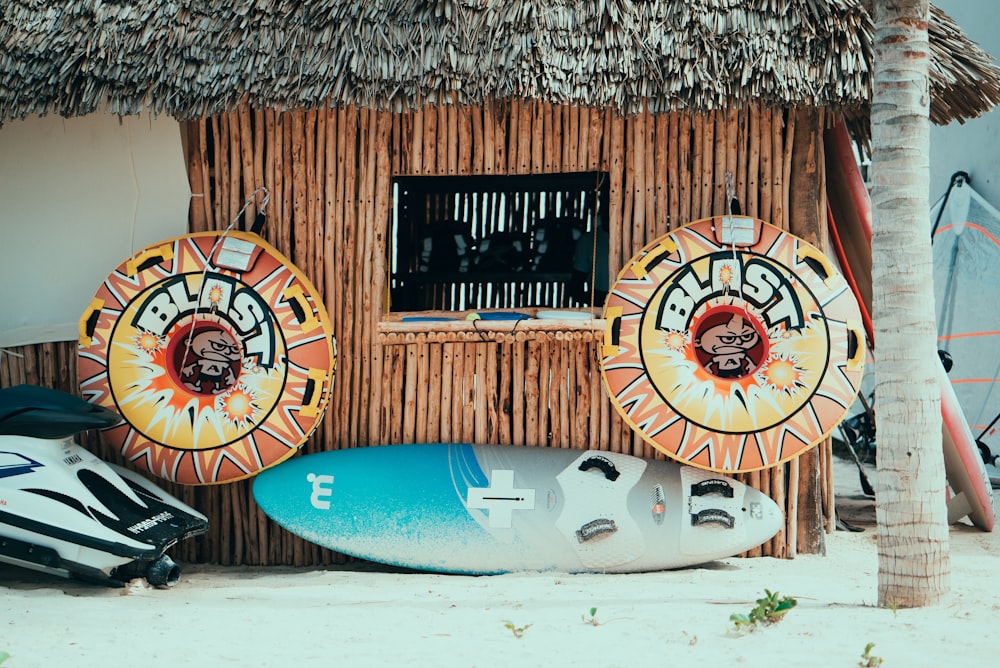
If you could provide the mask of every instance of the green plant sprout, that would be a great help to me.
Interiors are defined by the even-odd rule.
[[[870,641],[865,647],[864,653],[861,656],[861,660],[857,664],[863,668],[876,668],[882,665],[883,659],[876,655],[872,655],[871,651],[876,644]]]
[[[765,589],[765,597],[756,600],[756,606],[747,614],[734,613],[730,617],[737,631],[742,633],[752,631],[759,626],[776,624],[793,608],[797,605],[797,600],[791,597],[779,597],[778,593]]]
[[[505,621],[504,624],[505,628],[509,629],[513,633],[514,637],[520,639],[523,635],[526,630],[532,625],[528,624],[518,627],[513,622],[509,621]]]
[[[0,664],[1,664],[7,661],[10,657],[9,653],[8,653],[4,651],[0,651]]]
[[[604,620],[598,619],[597,614],[597,607],[591,607],[588,613],[581,616],[583,622],[592,626],[603,626],[615,621],[621,620],[625,618],[615,618]]]

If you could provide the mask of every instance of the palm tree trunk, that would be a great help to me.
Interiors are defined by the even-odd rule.
[[[873,161],[873,314],[878,364],[875,387],[878,422],[877,505],[879,570],[878,575],[879,605],[895,607],[915,607],[937,603],[949,590],[949,552],[939,384],[929,224],[929,156],[928,0],[877,0],[875,4],[875,64],[872,112]]]

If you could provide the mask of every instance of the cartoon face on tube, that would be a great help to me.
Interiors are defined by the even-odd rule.
[[[756,348],[760,347],[761,339],[760,333],[753,325],[751,319],[738,312],[722,311],[712,321],[714,323],[700,329],[694,342],[698,355],[707,371],[720,378],[736,378],[748,375],[754,371],[760,361],[751,357]]]

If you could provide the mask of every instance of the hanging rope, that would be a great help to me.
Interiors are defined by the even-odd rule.
[[[740,209],[739,204],[734,195],[734,177],[731,171],[725,172],[725,183],[726,211],[723,224],[724,230],[728,228],[732,254],[734,272],[739,263],[736,241],[736,235],[733,217],[740,215]],[[739,306],[743,311],[749,315],[742,289],[742,271],[738,291]],[[729,285],[727,282],[724,294],[728,295],[729,289]]]
[[[199,309],[201,309],[204,288],[211,260],[229,233],[234,229],[246,210],[255,200],[260,192],[264,195],[259,211],[251,228],[251,233],[258,234],[262,228],[266,214],[266,208],[270,199],[270,191],[265,187],[259,187],[252,192],[230,223],[220,235],[208,255],[208,259],[202,272],[192,324],[185,342],[183,357],[179,368],[183,369],[186,365],[196,328],[194,325],[198,322]],[[207,313],[210,315],[215,312],[216,305],[212,303]]]

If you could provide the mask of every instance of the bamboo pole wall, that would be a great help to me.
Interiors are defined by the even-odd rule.
[[[453,441],[599,449],[651,457],[660,456],[624,423],[610,404],[600,376],[598,354],[602,331],[582,330],[463,334],[385,329],[384,314],[392,175],[520,174],[599,170],[609,173],[610,278],[647,242],[689,221],[725,213],[726,173],[733,173],[734,194],[745,212],[797,233],[789,212],[789,186],[793,161],[796,111],[753,106],[701,115],[675,113],[624,118],[608,112],[511,99],[482,107],[433,107],[397,115],[353,108],[283,112],[245,109],[183,125],[192,190],[191,231],[226,229],[253,189],[266,185],[270,193],[263,236],[311,278],[326,301],[338,347],[336,378],[325,420],[303,448],[307,452],[383,443]],[[309,565],[342,561],[344,557],[299,539],[273,525],[254,505],[248,481],[208,487],[183,487],[161,482],[165,488],[210,516],[211,533],[178,545],[174,557],[192,563]],[[27,382],[77,392],[75,342],[24,346],[0,357],[0,386]],[[796,462],[739,477],[766,492],[787,511],[786,528],[750,556],[794,557],[800,512],[797,481],[804,475]],[[90,434],[87,441],[108,460],[121,460]],[[827,488],[817,513],[833,516]],[[256,213],[252,207],[237,225],[247,229]],[[828,466],[828,457],[821,455],[809,466]]]

